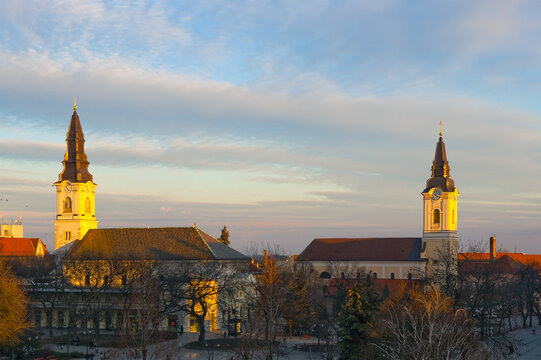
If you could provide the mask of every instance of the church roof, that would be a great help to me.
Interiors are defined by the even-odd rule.
[[[249,258],[224,244],[219,243],[216,239],[195,227],[167,227],[163,228],[125,228],[103,229],[90,229],[82,239],[75,241],[65,256],[65,260],[114,259],[137,260],[249,260]]]
[[[421,261],[422,243],[422,238],[332,238],[328,239],[314,239],[302,253],[297,257],[296,261]]]
[[[89,162],[84,151],[84,145],[85,141],[79,117],[76,110],[76,106],[74,106],[74,111],[72,115],[66,140],[67,146],[67,151],[64,158],[63,163],[64,168],[62,172],[59,176],[59,182],[66,180],[73,182],[81,182],[83,183],[94,180],[88,169]]]
[[[437,187],[446,192],[453,192],[455,189],[454,180],[450,176],[450,167],[448,162],[446,153],[445,144],[443,141],[443,135],[440,129],[440,135],[439,140],[436,146],[435,157],[432,166],[432,173],[431,177],[427,180],[426,189],[422,192],[427,192],[431,189]]]
[[[44,254],[49,254],[45,244],[38,238],[24,238],[4,237],[0,237],[0,256],[34,256],[38,255],[38,247],[42,246],[43,248]]]

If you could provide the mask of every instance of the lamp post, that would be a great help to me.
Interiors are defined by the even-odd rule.
[[[32,352],[32,358],[35,358],[35,355],[36,345],[38,341],[39,337],[37,335],[34,337],[30,336],[28,337],[28,341],[29,353]]]

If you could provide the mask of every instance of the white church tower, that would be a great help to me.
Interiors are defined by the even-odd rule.
[[[450,169],[443,140],[443,135],[440,122],[440,136],[436,148],[435,157],[432,166],[432,175],[427,181],[426,188],[422,191],[424,211],[423,212],[423,235],[424,257],[428,259],[427,268],[427,275],[431,276],[436,268],[440,268],[445,265],[455,264],[457,260],[458,246],[457,221],[457,199],[460,194],[455,187],[454,181],[450,176]],[[444,256],[448,256],[451,261],[446,264],[440,263]],[[455,266],[450,271],[454,271]]]
[[[88,230],[97,228],[98,222],[95,216],[95,189],[97,185],[93,182],[93,178],[88,169],[89,162],[84,151],[84,145],[85,141],[75,102],[74,103],[74,109],[66,139],[67,149],[63,162],[64,169],[59,176],[59,180],[55,184],[57,195],[57,208],[55,224],[55,250],[68,244],[78,239],[82,239]]]

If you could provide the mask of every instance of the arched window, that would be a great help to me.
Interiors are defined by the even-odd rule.
[[[85,201],[85,212],[87,213],[91,213],[91,203],[89,198],[87,197]]]
[[[436,224],[440,224],[440,211],[439,209],[435,209],[433,212],[433,223]]]
[[[412,273],[408,273],[407,276],[408,280],[412,280]]]
[[[64,212],[72,212],[72,202],[70,197],[66,197],[64,201]]]
[[[377,279],[377,274],[375,271],[373,274],[373,278],[376,279]]]
[[[395,275],[393,271],[392,273],[391,271],[390,276],[391,279],[395,279]]]
[[[325,271],[321,273],[320,276],[321,279],[330,279],[331,277],[330,273],[329,273]]]
[[[341,279],[345,279],[345,273],[343,272],[341,272]]]

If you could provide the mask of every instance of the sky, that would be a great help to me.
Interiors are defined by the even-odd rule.
[[[25,236],[40,237],[54,250],[55,183],[62,168],[66,136],[75,95],[86,140],[85,147],[96,188],[96,214],[100,227],[190,226],[194,224],[215,237],[226,224],[233,248],[240,250],[277,244],[287,253],[299,253],[316,237],[422,237],[422,192],[429,177],[441,120],[452,176],[459,191],[458,229],[461,244],[480,243],[486,246],[490,236],[496,236],[502,249],[541,254],[541,26],[538,21],[541,5],[538,1],[264,1],[196,1],[4,0],[0,2],[0,214],[4,223],[22,217]]]

